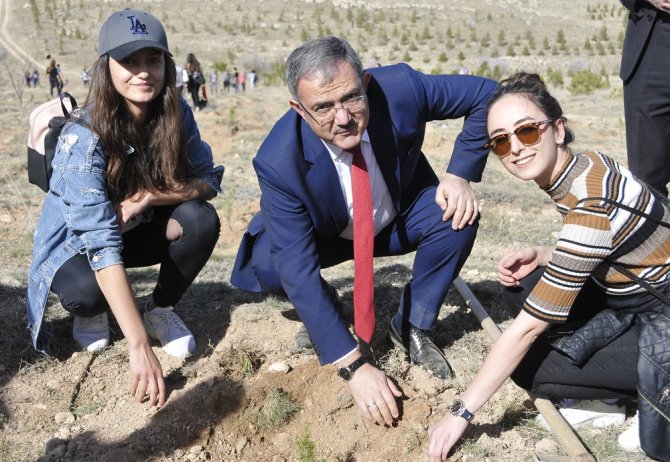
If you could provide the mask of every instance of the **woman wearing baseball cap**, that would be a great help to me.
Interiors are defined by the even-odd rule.
[[[59,296],[63,308],[74,314],[73,337],[88,352],[105,348],[109,340],[107,311],[111,310],[128,342],[132,378],[131,393],[142,402],[148,394],[149,404],[163,405],[166,399],[165,386],[160,364],[150,347],[150,338],[158,340],[169,355],[183,357],[195,351],[194,337],[173,309],[209,258],[219,235],[219,221],[216,211],[207,201],[219,193],[224,167],[214,165],[210,147],[202,141],[192,113],[185,101],[178,96],[175,84],[175,69],[164,28],[158,19],[144,11],[128,9],[112,14],[102,26],[99,36],[99,56],[93,67],[87,101],[74,120],[65,126],[57,145],[49,191],[45,198],[36,233],[28,287],[28,316],[34,347],[44,349],[45,329],[41,329],[49,290]],[[143,267],[160,264],[157,283],[150,298],[139,309],[125,267]]]

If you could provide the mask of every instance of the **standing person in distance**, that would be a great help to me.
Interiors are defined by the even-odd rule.
[[[199,94],[200,88],[205,82],[200,63],[193,53],[189,53],[187,56],[187,60],[185,68],[188,74],[187,89],[191,95],[194,111],[199,111],[201,107],[201,103]]]
[[[53,90],[56,89],[57,96],[61,95],[62,82],[60,74],[58,69],[56,63],[55,59],[52,59],[46,71],[49,80],[50,88],[50,94],[53,98]]]
[[[601,405],[599,400],[638,397],[638,420],[618,438],[619,443],[626,451],[644,450],[650,457],[670,461],[670,230],[670,206],[664,197],[635,178],[624,166],[596,151],[573,155],[568,145],[574,138],[560,105],[536,74],[519,73],[503,81],[489,101],[487,121],[488,145],[507,171],[523,181],[534,181],[555,203],[564,220],[555,246],[532,246],[508,252],[495,267],[503,290],[504,304],[517,316],[496,342],[479,371],[460,399],[453,402],[449,413],[428,429],[430,462],[445,460],[473,417],[510,376],[521,387],[545,398],[587,400],[593,408],[583,407],[576,410],[589,412],[562,412],[571,424],[585,423],[572,419],[581,415],[605,423],[617,418],[617,411]]]
[[[150,405],[166,403],[166,392],[161,367],[150,345],[150,337],[158,340],[169,355],[183,357],[195,351],[194,337],[173,309],[208,260],[219,235],[219,221],[216,211],[208,201],[220,191],[223,168],[214,166],[210,147],[202,141],[190,107],[176,94],[175,69],[164,28],[153,15],[140,10],[126,9],[110,15],[99,33],[99,56],[93,66],[91,84],[86,103],[73,121],[66,124],[58,140],[50,183],[36,231],[27,295],[28,320],[34,346],[42,351],[45,347],[43,320],[49,290],[57,295],[63,307],[74,315],[73,337],[87,351],[105,348],[109,340],[107,311],[111,310],[127,340],[132,378],[131,393],[141,402],[148,393]],[[150,299],[139,309],[125,268],[150,266],[160,264],[157,283]]]

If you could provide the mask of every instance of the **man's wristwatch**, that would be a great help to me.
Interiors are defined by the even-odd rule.
[[[467,410],[462,400],[457,399],[453,401],[450,407],[450,413],[455,416],[458,416],[463,418],[469,422],[474,418],[474,414]]]
[[[345,381],[350,381],[355,373],[360,367],[366,363],[366,361],[362,356],[347,366],[338,369],[338,373],[339,377]]]

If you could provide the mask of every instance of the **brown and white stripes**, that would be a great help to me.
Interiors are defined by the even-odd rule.
[[[550,322],[560,323],[565,321],[580,290],[590,276],[609,295],[626,295],[645,291],[639,285],[612,267],[612,261],[624,266],[651,285],[664,284],[670,277],[670,230],[646,218],[599,199],[603,197],[635,209],[660,221],[670,223],[670,211],[666,202],[633,176],[627,169],[612,159],[598,152],[588,152],[571,157],[560,173],[546,189],[564,219],[556,246],[544,275],[526,300],[524,308],[531,315]]]

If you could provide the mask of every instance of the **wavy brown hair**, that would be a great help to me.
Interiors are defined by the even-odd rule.
[[[159,95],[152,101],[147,121],[143,127],[136,127],[122,97],[114,88],[109,68],[109,58],[107,54],[100,57],[93,65],[90,88],[85,107],[90,127],[99,137],[106,159],[106,179],[108,192],[112,201],[118,202],[141,190],[160,192],[177,189],[185,183],[188,161],[184,153],[183,117],[175,84],[175,65],[171,57],[164,53],[165,73],[164,87]],[[128,155],[128,146],[133,148],[134,152]]]

